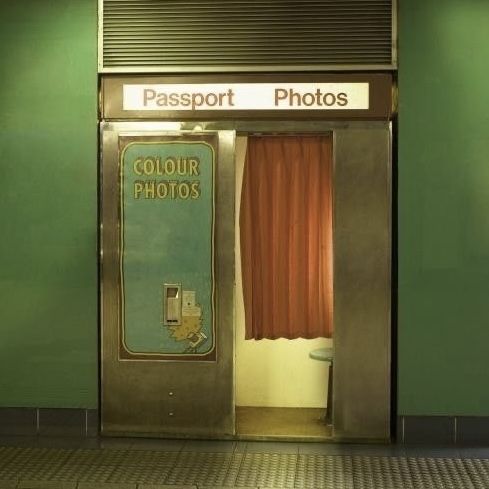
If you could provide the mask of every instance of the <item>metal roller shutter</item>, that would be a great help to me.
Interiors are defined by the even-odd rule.
[[[301,1],[251,0],[101,0],[100,38],[100,67],[102,72],[132,72],[136,71],[155,72],[312,71],[343,69],[391,69],[395,67],[394,55],[393,0],[307,0]]]

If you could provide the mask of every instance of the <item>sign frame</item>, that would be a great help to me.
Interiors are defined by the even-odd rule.
[[[330,73],[321,75],[310,75],[288,74],[252,75],[248,74],[234,75],[222,75],[218,77],[214,75],[184,76],[123,76],[107,75],[102,77],[101,108],[102,118],[106,120],[156,120],[160,119],[177,121],[186,120],[297,120],[390,120],[393,112],[393,79],[391,73],[348,73],[344,74]],[[273,110],[246,110],[242,109],[234,110],[178,110],[171,106],[157,110],[124,110],[123,97],[124,85],[184,85],[200,86],[214,84],[270,84],[298,85],[309,86],[311,90],[322,84],[360,84],[369,84],[369,99],[368,108],[357,109],[331,108],[318,109],[304,108]]]

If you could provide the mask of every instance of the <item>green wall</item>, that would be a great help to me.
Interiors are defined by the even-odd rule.
[[[398,320],[399,332],[398,415],[489,415],[489,62],[489,2],[472,0],[409,0],[400,4],[399,135],[399,315]]]
[[[0,22],[0,221],[2,228],[0,243],[0,406],[97,407],[97,277],[96,232],[97,227],[96,0],[21,0],[2,3]],[[484,0],[411,0],[400,3],[399,136],[399,332],[398,415],[489,415],[489,63],[489,3]]]
[[[1,225],[0,252],[0,406],[81,407],[98,407],[97,325],[97,125],[96,24],[97,5],[95,0],[21,0],[2,3],[0,18],[0,221]]]

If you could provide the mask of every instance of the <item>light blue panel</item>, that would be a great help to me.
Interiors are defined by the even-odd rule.
[[[130,353],[171,355],[205,355],[214,349],[214,319],[213,302],[214,288],[213,265],[214,186],[214,148],[205,141],[162,141],[128,142],[122,153],[122,261],[121,266],[124,304],[124,322],[123,327],[125,346]],[[183,304],[181,325],[167,325],[164,321],[166,303],[163,299],[164,284],[181,284],[182,291],[195,292],[195,303]]]

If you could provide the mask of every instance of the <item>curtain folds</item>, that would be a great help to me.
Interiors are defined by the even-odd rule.
[[[261,136],[249,138],[244,170],[240,212],[240,234],[243,288],[246,328],[246,339],[308,338],[331,337],[332,332],[332,141],[330,136]]]

